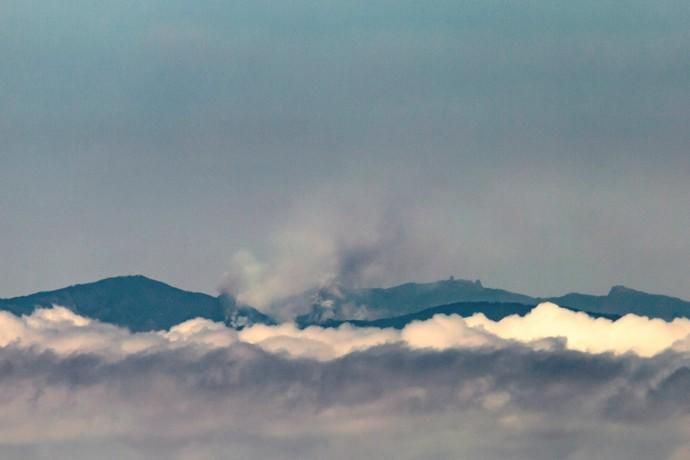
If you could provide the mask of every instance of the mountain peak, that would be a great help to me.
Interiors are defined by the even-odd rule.
[[[621,285],[616,285],[612,286],[608,294],[609,296],[614,295],[627,294],[637,292],[639,292],[625,286]]]
[[[163,330],[185,321],[198,317],[218,322],[226,322],[230,327],[240,328],[253,323],[275,323],[271,318],[247,306],[237,306],[233,299],[214,297],[203,293],[186,291],[142,275],[126,275],[107,278],[93,282],[73,285],[59,290],[41,292],[11,299],[0,300],[0,310],[6,310],[16,314],[29,314],[37,308],[49,308],[55,305],[63,306],[80,315],[125,327],[135,331]]]
[[[132,275],[121,275],[109,277],[96,281],[92,283],[86,283],[84,284],[107,283],[117,283],[134,282],[142,284],[150,284],[171,286],[166,283],[159,280],[154,279],[141,274],[134,274]]]
[[[467,287],[474,288],[484,288],[480,280],[471,280],[455,278],[453,275],[448,278],[440,281],[435,284],[439,284],[440,283],[448,285],[454,285]]]
[[[130,286],[135,285],[141,287],[145,286],[158,287],[167,287],[177,289],[167,283],[139,274],[135,274],[133,275],[120,275],[103,278],[98,280],[73,284],[65,288],[41,292],[54,292],[62,290],[98,286]]]

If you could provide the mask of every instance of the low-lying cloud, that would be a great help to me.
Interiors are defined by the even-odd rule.
[[[129,355],[188,347],[206,350],[225,348],[237,343],[255,346],[267,352],[281,354],[294,358],[330,360],[384,345],[398,345],[411,349],[445,350],[459,348],[503,348],[519,344],[537,350],[563,349],[591,353],[635,354],[644,357],[650,357],[671,349],[680,352],[690,351],[690,319],[678,318],[671,322],[629,314],[617,320],[590,317],[585,313],[572,311],[547,302],[539,305],[525,316],[512,315],[496,322],[479,313],[467,318],[456,315],[437,315],[428,320],[412,322],[402,329],[360,328],[345,324],[337,328],[310,327],[301,329],[291,322],[273,326],[255,325],[238,332],[219,323],[200,318],[186,321],[166,331],[131,333],[125,329],[82,317],[63,307],[36,310],[32,315],[18,317],[8,312],[0,312],[0,345],[51,351],[63,355],[86,352],[118,358]]]
[[[445,459],[450,458],[612,460],[685,459],[689,451],[690,421],[690,321],[681,318],[671,323],[629,315],[617,321],[596,319],[544,303],[528,315],[493,322],[478,314],[470,318],[440,315],[400,330],[352,327],[299,329],[291,324],[251,327],[238,332],[204,319],[189,320],[167,331],[136,333],[80,317],[59,306],[22,317],[0,312],[0,451],[6,459],[166,458],[181,459],[323,459]]]

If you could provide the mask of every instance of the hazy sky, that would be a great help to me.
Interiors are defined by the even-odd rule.
[[[265,266],[311,266],[302,276],[356,264],[356,284],[390,283],[458,276],[538,296],[577,290],[603,293],[614,283],[690,298],[690,9],[686,1],[554,0],[398,1],[129,0],[109,1],[7,0],[0,2],[0,298],[120,274],[143,273],[183,287],[213,292],[241,260]]]

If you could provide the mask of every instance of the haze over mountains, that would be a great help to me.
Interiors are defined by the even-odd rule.
[[[300,327],[312,325],[335,326],[347,322],[357,326],[394,327],[400,328],[413,321],[427,319],[436,314],[458,314],[465,317],[481,312],[494,321],[513,314],[524,315],[541,302],[550,301],[567,308],[584,311],[593,316],[618,317],[629,313],[668,320],[678,317],[690,317],[690,302],[667,296],[647,293],[615,285],[607,295],[602,296],[574,293],[552,298],[537,298],[504,290],[484,287],[479,281],[458,280],[451,278],[431,283],[408,283],[388,288],[349,289],[337,284],[306,292],[302,295],[285,301],[293,304],[301,302],[304,313],[293,319]],[[0,299],[0,309],[19,315],[29,314],[36,309],[61,305],[80,315],[138,331],[169,329],[175,325],[196,317],[222,322],[236,330],[252,324],[274,324],[278,321],[250,306],[238,305],[230,294],[223,294],[216,297],[201,293],[185,291],[141,275],[117,277],[9,299]]]

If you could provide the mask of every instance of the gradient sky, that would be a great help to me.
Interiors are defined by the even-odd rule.
[[[569,291],[605,292],[613,283],[690,298],[690,10],[686,1],[437,0],[226,1],[157,0],[86,1],[4,0],[0,8],[0,298],[121,274],[142,273],[191,289],[215,292],[240,251],[248,251],[267,264],[292,252],[283,235],[307,235],[293,255],[299,262],[310,245],[345,241],[343,258],[364,246],[384,269],[363,271],[357,282],[383,284],[457,276],[535,295],[553,295]]]

